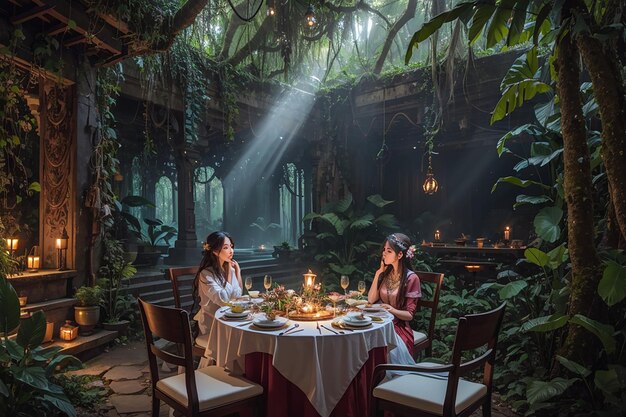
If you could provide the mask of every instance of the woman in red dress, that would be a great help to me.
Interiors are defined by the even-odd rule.
[[[380,302],[382,307],[394,316],[394,327],[396,332],[405,344],[409,353],[412,352],[414,339],[410,323],[416,308],[417,302],[421,295],[421,290],[419,278],[411,269],[410,260],[413,256],[414,250],[409,239],[406,235],[399,233],[388,235],[384,243],[380,266],[376,273],[368,294],[368,303]]]

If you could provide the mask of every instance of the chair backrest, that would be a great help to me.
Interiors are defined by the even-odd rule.
[[[154,390],[159,379],[159,373],[156,359],[157,357],[168,363],[184,367],[187,392],[189,400],[189,406],[197,413],[199,408],[193,361],[191,332],[188,312],[182,309],[160,306],[148,303],[139,298],[138,302],[143,324],[151,376],[151,383]],[[183,347],[177,350],[180,354],[171,353],[155,345],[154,335]]]
[[[173,290],[175,308],[183,308],[190,312],[193,308],[193,299],[191,304],[188,304],[183,307],[182,300],[184,296],[192,293],[193,283],[196,274],[198,270],[198,266],[191,266],[187,267],[168,268],[168,276],[172,284]]]
[[[467,315],[460,318],[458,323],[452,355],[452,360],[453,369],[450,371],[443,414],[452,412],[454,406],[459,378],[484,364],[483,375],[483,383],[487,388],[487,394],[491,395],[494,366],[498,336],[504,315],[506,302],[495,309],[484,313]],[[488,347],[484,353],[466,362],[462,362],[463,352],[476,349],[484,346]]]
[[[444,273],[417,271],[416,273],[420,280],[420,282],[429,282],[434,284],[432,299],[427,300],[422,297],[418,302],[418,306],[421,310],[422,307],[429,308],[431,311],[428,332],[428,337],[431,341],[433,339],[438,306],[440,293],[444,277]]]

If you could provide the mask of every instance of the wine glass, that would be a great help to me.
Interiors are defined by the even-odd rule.
[[[249,292],[252,288],[252,278],[250,277],[246,277],[244,283],[244,285],[249,294]]]
[[[365,281],[360,281],[359,280],[357,289],[361,296],[363,295],[366,289],[366,285]]]
[[[345,275],[342,275],[340,280],[340,284],[343,289],[344,289],[344,292],[347,296],[347,289],[349,285],[349,277]]]
[[[264,278],[264,287],[266,290],[266,292],[268,292],[272,285],[272,277],[269,275],[265,275]]]

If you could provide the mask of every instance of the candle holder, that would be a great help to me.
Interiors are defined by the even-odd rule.
[[[441,237],[440,231],[438,230],[436,230],[434,234],[434,240],[435,242],[439,242]]]
[[[18,247],[19,239],[17,238],[8,238],[6,239],[7,245],[7,247],[10,257],[13,257],[15,251],[16,251]]]
[[[56,239],[55,248],[57,249],[58,257],[58,271],[66,270],[66,260],[68,245],[69,237],[66,228],[64,227],[61,237]]]
[[[304,279],[303,284],[303,288],[306,289],[310,289],[314,288],[315,284],[316,277],[317,275],[315,274],[309,269],[307,273],[303,274]]]
[[[30,272],[36,272],[39,270],[40,266],[40,257],[38,252],[38,246],[33,246],[29,252],[29,253],[27,257],[27,271]]]
[[[66,320],[65,324],[60,328],[60,333],[59,335],[61,340],[68,341],[74,340],[78,335],[78,326],[73,326],[70,320]]]
[[[510,241],[511,229],[509,226],[506,226],[504,230],[503,238],[505,242],[509,242]]]

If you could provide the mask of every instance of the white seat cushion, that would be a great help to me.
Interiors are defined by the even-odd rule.
[[[206,348],[208,344],[209,333],[206,334],[200,334],[200,335],[196,337],[195,342],[198,345],[204,348]]]
[[[413,330],[414,344],[414,345],[423,341],[427,339],[427,335],[423,333]]]
[[[439,376],[427,376],[415,374],[406,374],[378,385],[373,391],[374,397],[422,410],[438,415],[443,415],[443,408],[448,380]],[[455,408],[455,413],[459,414],[469,406],[481,398],[488,392],[485,385],[459,379]]]
[[[263,388],[259,385],[251,382],[243,378],[230,375],[221,367],[214,366],[210,366],[195,371],[195,374],[200,411],[211,409],[259,395],[263,393]],[[156,387],[163,392],[174,399],[183,406],[188,406],[188,399],[185,381],[185,374],[181,373],[158,381]]]

